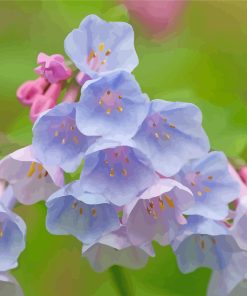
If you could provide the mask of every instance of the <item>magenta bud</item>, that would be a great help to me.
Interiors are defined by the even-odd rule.
[[[72,84],[68,89],[64,96],[62,100],[64,102],[75,102],[78,96],[80,90],[80,86],[76,85],[77,84]]]
[[[16,92],[17,97],[22,104],[25,105],[32,105],[34,98],[37,94],[42,94],[47,86],[49,85],[49,82],[44,78],[41,77],[35,80],[32,80],[24,82],[17,90],[17,94]]]
[[[247,185],[247,166],[242,167],[239,171],[239,174],[245,184]]]

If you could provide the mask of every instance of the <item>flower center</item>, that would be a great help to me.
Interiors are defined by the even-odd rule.
[[[77,212],[78,210],[79,215],[82,216],[84,212],[83,207],[79,205],[78,201],[76,200],[74,200],[71,205],[72,209],[76,210]],[[94,218],[97,214],[97,212],[95,208],[92,208],[91,210],[91,214]]]
[[[188,174],[187,173],[186,179],[188,183],[192,186],[192,190],[198,197],[202,197],[204,193],[209,193],[211,190],[210,186],[206,186],[202,183],[205,183],[205,178],[201,173],[200,171],[195,171],[197,172],[192,172]],[[213,176],[209,175],[208,177],[207,175],[207,182],[210,182],[212,179],[213,181]]]
[[[102,106],[103,109],[106,114],[109,115],[111,114],[113,110],[116,110],[121,113],[122,111],[123,113],[123,108],[121,104],[122,96],[115,92],[113,92],[109,90],[107,90],[100,99],[99,101],[99,105]]]
[[[107,59],[111,53],[111,49],[107,49],[105,52],[105,45],[102,41],[98,46],[98,50],[96,51],[92,49],[89,54],[87,58],[87,62],[91,69],[97,72],[101,70],[103,66],[105,66],[107,63]]]
[[[125,177],[128,175],[128,171],[127,168],[130,163],[129,154],[129,148],[125,147],[117,147],[119,148],[111,149],[107,149],[105,152],[104,164],[109,168],[109,175],[110,177],[114,177],[116,173],[116,170],[120,170],[122,175]]]
[[[29,169],[27,173],[27,177],[32,177],[35,173],[37,169],[38,175],[38,179],[40,179],[44,177],[47,177],[48,176],[48,172],[44,169],[42,165],[38,163],[32,162],[30,165]]]
[[[148,215],[152,215],[154,219],[157,219],[159,215],[159,213],[165,210],[165,203],[167,204],[169,208],[173,209],[175,206],[173,201],[171,197],[170,197],[166,194],[162,194],[161,196],[153,198],[151,201],[150,199],[147,206],[147,200],[143,200],[144,202],[144,206]]]
[[[78,143],[79,145],[79,136],[78,138],[79,132],[77,128],[76,128],[74,120],[69,120],[65,122],[62,122],[60,125],[56,126],[54,133],[54,137],[59,139],[63,145],[64,145],[69,142],[72,142],[77,145]]]
[[[147,119],[147,124],[151,133],[156,139],[160,141],[161,140],[166,141],[171,139],[171,129],[175,129],[177,127],[173,124],[168,122],[168,119],[165,117],[163,117],[159,114],[154,114]]]

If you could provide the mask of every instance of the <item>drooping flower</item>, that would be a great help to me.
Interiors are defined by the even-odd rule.
[[[117,69],[121,69],[130,72],[138,65],[138,58],[134,46],[134,33],[132,28],[129,24],[122,22],[107,22],[94,15],[88,15],[81,23],[78,29],[74,29],[65,39],[65,51],[77,67],[92,78],[95,78],[102,74],[105,74]]]
[[[0,272],[0,288],[1,296],[24,296],[23,292],[19,284],[13,276],[6,272]]]
[[[76,103],[62,103],[43,114],[36,122],[33,128],[33,148],[38,159],[45,165],[57,165],[69,172],[75,171],[80,164],[88,147],[95,141],[95,137],[87,137],[79,131],[75,122],[75,113]]]
[[[177,224],[183,224],[187,222],[183,215],[183,212],[193,205],[194,199],[190,190],[181,184],[171,179],[159,179],[155,184],[151,186],[136,199],[131,203],[124,207],[123,223],[126,224],[127,231],[131,242],[135,245],[140,245],[154,240],[158,241],[161,245],[168,245],[173,236],[174,229]]]
[[[182,225],[178,231],[174,241],[172,242],[172,246],[175,252],[180,270],[184,273],[192,272],[199,267],[208,267],[214,270],[222,270],[227,267],[233,255],[233,254],[241,252],[241,251],[234,239],[230,234],[229,231],[223,223],[198,216],[189,216],[187,224]]]
[[[102,272],[114,265],[124,266],[128,268],[136,269],[144,267],[147,262],[149,256],[154,257],[154,251],[150,242],[141,246],[133,246],[129,240],[124,226],[121,226],[119,229],[104,236],[97,241],[93,244],[89,245],[83,245],[82,254],[89,260],[90,264],[94,270],[98,272]]]
[[[134,140],[138,146],[151,160],[156,171],[161,174],[167,177],[171,176],[177,173],[188,160],[202,157],[209,149],[209,144],[208,139],[201,125],[202,119],[201,112],[195,105],[187,103],[171,102],[160,100],[152,100],[149,112],[141,127],[134,138]]]
[[[30,109],[30,118],[32,122],[35,122],[40,115],[42,113],[47,110],[52,108],[57,104],[57,100],[61,92],[62,87],[62,83],[57,83],[55,84],[51,84],[44,94],[38,94],[34,97],[32,105]]]
[[[133,142],[127,141],[119,142],[101,139],[96,142],[92,147],[90,147],[85,158],[85,162],[81,177],[81,182],[83,187],[86,191],[99,193],[104,195],[109,201],[118,206],[121,206],[136,198],[137,195],[151,185],[155,181],[157,177],[151,166],[150,162],[135,146]]]
[[[0,203],[0,271],[6,271],[15,268],[17,265],[17,261],[20,254],[25,248],[25,243],[26,227],[24,221],[18,216],[6,208]]]
[[[207,296],[224,296],[228,295],[235,296],[245,296],[247,291],[246,281],[247,277],[247,272],[246,268],[247,264],[247,238],[246,234],[247,220],[247,196],[245,196],[240,199],[235,215],[233,224],[230,228],[229,231],[231,235],[235,240],[241,249],[237,252],[231,253],[233,254],[228,253],[229,259],[228,264],[221,270],[215,270],[212,274],[209,285]],[[222,252],[221,250],[218,252]]]
[[[228,204],[239,196],[239,186],[230,173],[228,169],[228,162],[223,152],[211,152],[200,159],[192,161],[185,165],[176,177],[177,180],[186,186],[190,188],[196,198],[195,199],[195,203],[185,214],[198,215],[217,220],[225,219],[229,211]]]
[[[57,167],[47,166],[43,166],[37,159],[34,155],[31,146],[26,147],[18,150],[10,154],[0,161],[0,180],[7,182],[12,188],[16,199],[20,202],[24,204],[32,204],[41,200],[48,198],[49,195],[56,191],[59,187],[63,185],[64,179],[62,170]]]
[[[121,138],[125,137],[130,138],[134,135],[146,116],[148,111],[149,103],[147,96],[142,94],[140,88],[133,75],[124,71],[118,71],[87,83],[83,89],[80,101],[77,106],[76,119],[79,130],[86,135],[93,135],[104,136],[108,138]]]
[[[70,234],[74,236],[83,243],[90,244],[101,237],[103,235],[119,228],[120,224],[118,216],[114,206],[113,206],[101,195],[83,191],[79,181],[76,181],[67,185],[56,192],[47,200],[47,214],[46,225],[49,232],[59,235]]]
[[[42,95],[49,84],[49,83],[45,78],[41,77],[37,78],[39,79],[27,81],[22,84],[17,90],[17,94],[16,92],[17,97],[22,104],[27,106],[32,105],[33,102],[36,95]]]
[[[50,56],[46,55],[47,54],[40,52],[37,58],[37,62],[39,66],[35,68],[35,73],[39,75],[46,78],[50,83],[56,83],[60,81],[67,80],[72,75],[72,71],[71,70],[65,63],[64,58],[62,55],[58,54],[54,54]]]

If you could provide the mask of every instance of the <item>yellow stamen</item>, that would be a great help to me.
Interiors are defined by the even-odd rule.
[[[75,129],[75,126],[71,126],[70,129],[72,131],[76,130]]]
[[[78,138],[75,136],[73,138],[73,142],[76,144],[80,143],[79,142]]]
[[[83,213],[83,208],[79,208],[81,209],[78,211],[80,211],[80,215],[84,214]]]
[[[197,194],[200,198],[202,196],[202,192],[200,191],[198,191]]]
[[[103,65],[106,64],[107,61],[105,59],[101,61],[102,66]]]
[[[29,170],[27,174],[27,177],[32,177],[32,176],[35,172],[35,162],[32,162],[30,166]]]
[[[106,114],[109,115],[111,114],[111,109],[109,107],[106,111]]]
[[[113,168],[111,168],[110,171],[110,176],[113,177],[114,177],[115,173]]]
[[[99,44],[99,48],[98,46],[100,52],[103,52],[105,47],[105,44],[103,42]]]
[[[103,100],[102,99],[99,101],[99,105],[103,105]]]
[[[94,51],[95,50],[91,50],[88,57],[87,62],[90,62],[94,57],[95,59],[96,55]]]
[[[206,187],[205,186],[204,191],[208,193],[209,192],[212,190],[208,187]]]
[[[4,237],[3,236],[3,231],[4,230],[0,229],[0,238]]]
[[[62,141],[63,146],[66,142],[66,139],[64,137],[62,140]]]
[[[211,180],[213,179],[213,176],[208,176],[208,179]]]
[[[174,204],[173,200],[167,195],[165,193],[163,196],[167,203],[170,208],[174,208],[175,207]]]
[[[91,212],[92,216],[94,216],[95,218],[96,214],[97,213],[95,208],[92,208]]]
[[[109,48],[105,53],[106,56],[109,56],[111,54],[111,50]]]
[[[38,171],[41,172],[42,172],[43,168],[42,164],[38,164]]]
[[[54,135],[56,138],[59,134],[59,132],[57,131],[56,132],[55,130]]]
[[[165,204],[164,206],[164,202],[160,197],[159,199],[159,206],[161,210],[164,210]]]
[[[156,132],[155,134],[154,134],[157,139],[161,136],[158,135],[160,134]]]
[[[196,183],[192,181],[191,184],[192,186],[196,186]]]
[[[122,169],[122,172],[123,176],[127,176],[127,170],[126,169]]]
[[[169,127],[171,128],[175,128],[177,127],[173,124],[170,124]]]
[[[121,112],[123,111],[123,107],[122,106],[118,106],[117,109],[120,113]]]
[[[120,99],[122,99],[122,96],[120,95],[117,97]]]

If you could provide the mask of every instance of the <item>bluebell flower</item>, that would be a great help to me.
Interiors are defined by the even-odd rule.
[[[78,29],[74,29],[65,39],[65,51],[77,67],[83,72],[93,78],[95,78],[102,74],[104,74],[117,69],[121,69],[130,72],[138,65],[138,58],[134,46],[134,33],[131,25],[123,22],[107,22],[94,15],[88,15],[81,23]]]
[[[134,138],[134,140],[138,146],[151,160],[156,171],[167,177],[171,176],[177,173],[188,160],[202,157],[209,149],[209,144],[208,139],[201,125],[202,121],[202,116],[200,110],[194,105],[189,103],[171,102],[160,100],[152,100],[149,112],[141,127]]]
[[[24,296],[23,292],[19,284],[13,276],[6,272],[0,272],[0,288],[1,296]]]
[[[194,199],[190,190],[181,184],[171,179],[160,179],[146,190],[132,202],[124,207],[123,214],[123,223],[126,224],[127,232],[131,242],[135,245],[139,245],[155,240],[162,245],[168,245],[173,237],[177,224],[183,224],[187,222],[183,215],[183,212],[193,205]]]
[[[17,265],[17,261],[19,256],[25,247],[25,243],[26,227],[24,221],[18,216],[6,208],[0,203],[0,271],[6,271],[15,268]]]
[[[76,122],[79,129],[83,134],[87,135],[104,136],[108,138],[126,137],[131,138],[140,126],[147,114],[149,106],[149,100],[146,95],[143,95],[140,88],[133,75],[124,71],[118,71],[113,73],[88,83],[87,83],[82,92],[81,98],[76,110]]]
[[[223,152],[211,152],[200,159],[189,162],[185,165],[176,177],[176,179],[187,187],[189,187],[194,194],[196,202],[185,214],[198,215],[217,220],[224,219],[228,214],[228,204],[238,196],[239,192],[239,185],[233,178],[228,169],[228,162]]]
[[[95,137],[88,137],[84,135],[79,131],[75,122],[76,103],[62,103],[40,116],[33,128],[33,149],[37,158],[45,165],[56,165],[68,172],[73,172],[80,164],[88,147],[95,141]]]
[[[118,206],[121,206],[135,199],[137,195],[151,185],[157,178],[157,176],[152,168],[150,162],[135,146],[133,142],[127,141],[120,142],[101,139],[97,141],[94,145],[90,147],[86,154],[84,167],[81,176],[81,182],[84,190],[97,193],[103,194],[109,201]]]
[[[39,160],[34,156],[32,146],[28,146],[23,148],[19,149],[12,153],[8,155],[0,161],[0,180],[2,180],[3,185],[11,185],[8,187],[12,189],[15,197],[20,203],[25,204],[33,204],[41,200],[47,199],[49,195],[58,190],[59,187],[63,186],[64,182],[64,178],[63,171],[59,167],[53,166],[48,166],[41,164]]]
[[[217,270],[222,270],[227,267],[234,253],[240,252],[240,249],[226,227],[223,223],[198,216],[190,216],[188,219],[188,223],[181,226],[177,233],[175,240],[172,242],[172,246],[175,252],[180,270],[185,273],[191,272],[200,267],[208,267]]]
[[[76,181],[67,185],[56,192],[46,201],[47,209],[46,225],[49,232],[53,234],[60,235],[70,234],[74,236],[83,243],[89,244],[100,238],[103,235],[119,228],[120,224],[116,210],[103,196],[85,191],[83,191],[79,181]]]
[[[119,229],[104,236],[98,241],[91,245],[83,245],[82,254],[89,260],[90,264],[95,271],[100,272],[104,271],[113,265],[118,265],[123,266],[129,268],[136,269],[144,267],[148,260],[149,256],[154,257],[154,251],[151,243],[144,244],[141,246],[133,246],[129,240],[124,226],[121,226]]]

